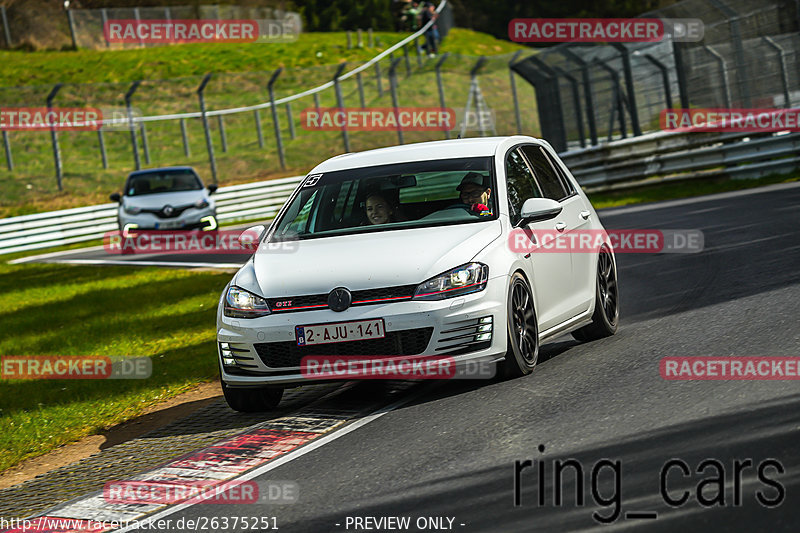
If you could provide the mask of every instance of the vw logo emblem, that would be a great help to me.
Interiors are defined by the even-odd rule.
[[[169,216],[173,214],[174,208],[170,205],[166,205],[165,207],[164,205],[163,211],[165,215]]]
[[[352,294],[345,288],[336,288],[329,293],[328,300],[328,306],[332,311],[340,312],[349,308],[352,302]]]

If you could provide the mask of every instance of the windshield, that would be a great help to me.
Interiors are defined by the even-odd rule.
[[[166,171],[151,172],[133,175],[128,178],[125,193],[128,196],[139,196],[149,194],[171,192],[199,190],[203,188],[200,180],[196,174],[190,170],[170,170]]]
[[[497,218],[492,171],[492,157],[482,157],[405,163],[353,169],[309,175],[276,225],[272,238],[284,240],[293,238],[306,239],[326,236],[417,227],[475,223]]]

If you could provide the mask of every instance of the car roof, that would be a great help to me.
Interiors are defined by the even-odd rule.
[[[395,146],[336,156],[319,164],[312,172],[327,172],[346,169],[415,161],[435,160],[470,157],[493,156],[501,145],[505,143],[514,144],[514,142],[542,142],[538,139],[521,135],[519,136],[485,137],[434,141]]]
[[[130,177],[152,173],[158,173],[168,171],[177,171],[181,170],[185,171],[187,170],[197,174],[193,167],[187,166],[172,166],[170,167],[165,167],[146,169],[139,170],[131,172],[128,177]]]

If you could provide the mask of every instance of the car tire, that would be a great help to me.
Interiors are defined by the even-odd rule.
[[[530,374],[537,363],[539,354],[538,325],[531,291],[524,277],[518,272],[511,276],[507,301],[507,318],[508,347],[503,365],[505,377],[511,378]]]
[[[572,332],[572,336],[577,340],[583,342],[595,340],[613,335],[617,332],[619,313],[619,299],[616,268],[610,252],[605,246],[599,251],[595,293],[595,307],[590,324]]]
[[[224,382],[221,382],[223,393],[226,401],[233,410],[246,413],[262,412],[271,411],[277,407],[282,397],[284,389],[273,387],[245,388],[236,388],[227,386]]]

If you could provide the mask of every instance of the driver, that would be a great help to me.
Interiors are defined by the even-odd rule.
[[[480,215],[492,215],[491,211],[488,206],[491,193],[491,188],[486,185],[484,181],[484,176],[475,172],[469,172],[464,177],[456,189],[460,192],[459,197],[463,205],[469,206],[469,210],[473,213]]]

